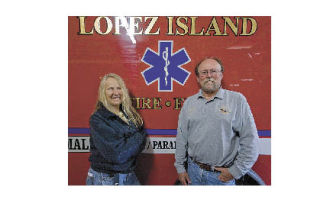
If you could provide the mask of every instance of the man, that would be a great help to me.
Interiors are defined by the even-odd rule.
[[[216,58],[206,58],[199,62],[195,69],[197,80],[201,88],[198,93],[190,97],[185,101],[180,113],[179,118],[176,141],[175,166],[177,170],[180,182],[185,185],[189,184],[196,185],[235,185],[235,179],[238,179],[246,173],[253,165],[257,159],[258,155],[258,148],[257,144],[258,140],[257,130],[252,113],[246,99],[242,94],[221,88],[221,83],[223,76],[224,69],[220,60]],[[188,164],[186,172],[185,164]]]

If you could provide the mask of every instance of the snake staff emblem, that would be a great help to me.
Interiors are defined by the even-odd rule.
[[[167,46],[165,50],[162,54],[162,58],[164,59],[165,63],[164,72],[165,70],[165,85],[167,86],[168,81],[167,80],[168,74],[169,76],[168,70],[168,66],[170,63],[170,61],[168,59],[168,48]]]

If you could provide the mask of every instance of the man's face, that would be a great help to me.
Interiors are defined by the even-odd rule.
[[[119,107],[122,102],[122,98],[123,94],[122,90],[119,84],[116,79],[115,79],[111,77],[106,80],[106,95],[107,101],[110,105],[114,106]]]
[[[213,59],[206,59],[199,65],[198,69],[199,75],[197,78],[198,83],[200,84],[202,90],[206,93],[210,94],[216,92],[220,88],[223,75],[221,71],[221,67],[219,63]]]

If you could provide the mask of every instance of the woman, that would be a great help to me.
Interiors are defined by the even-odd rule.
[[[90,119],[90,148],[91,154],[89,158],[91,165],[89,169],[86,184],[89,185],[138,185],[140,184],[134,172],[136,164],[136,159],[138,155],[143,149],[145,145],[146,134],[143,128],[143,120],[132,105],[127,89],[123,80],[116,74],[111,73],[104,76],[100,83],[98,94],[98,100],[96,105],[96,109]]]

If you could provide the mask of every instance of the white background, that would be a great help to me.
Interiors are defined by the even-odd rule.
[[[1,181],[1,212],[89,212],[98,211],[107,212],[114,211],[125,212],[166,212],[170,211],[189,212],[291,212],[314,212],[318,209],[319,191],[319,93],[319,19],[316,1],[256,1],[183,1],[163,0],[158,3],[154,1],[88,1],[78,0],[53,2],[29,0],[30,1],[2,1],[0,8],[0,25],[1,75],[0,79],[1,103]],[[67,140],[68,118],[68,16],[103,15],[107,16],[118,15],[140,15],[189,16],[194,15],[223,16],[272,16],[272,186],[258,187],[181,187],[175,186],[104,187],[68,186]]]

